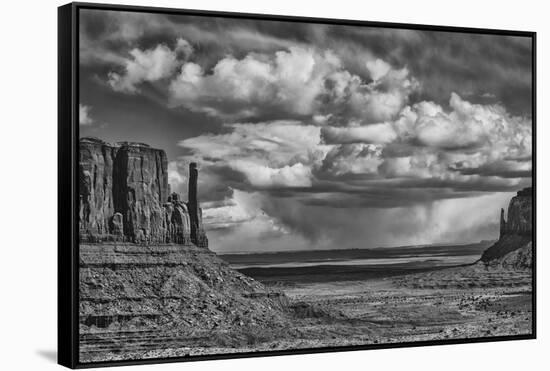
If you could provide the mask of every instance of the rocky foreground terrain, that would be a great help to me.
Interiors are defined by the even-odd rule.
[[[234,271],[212,254],[191,249],[182,255],[167,247],[153,249],[143,256],[135,251],[135,246],[107,247],[116,254],[117,264],[97,272],[97,246],[89,245],[83,258],[89,268],[81,269],[81,283],[89,288],[81,293],[81,311],[88,319],[81,327],[81,361],[90,361],[201,355],[404,342],[431,340],[460,339],[513,335],[529,335],[532,331],[532,299],[531,270],[487,265],[481,262],[465,267],[457,267],[417,274],[362,281],[345,281],[289,284],[271,288]],[[117,315],[107,317],[95,316],[99,303],[102,312]],[[172,263],[159,265],[159,258]]]
[[[183,347],[190,349],[184,354],[193,353],[192,349],[225,344],[235,346],[244,346],[264,328],[276,329],[285,326],[289,304],[284,294],[270,290],[260,283],[229,268],[228,264],[219,259],[209,250],[195,246],[165,245],[145,246],[115,242],[98,244],[80,244],[80,357],[82,362],[92,361],[154,357],[160,350]]]

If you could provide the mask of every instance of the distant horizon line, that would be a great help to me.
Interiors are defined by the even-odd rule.
[[[388,246],[382,246],[363,248],[321,249],[311,249],[289,250],[263,251],[246,251],[222,252],[217,252],[211,249],[217,255],[236,255],[259,254],[267,254],[290,253],[311,252],[350,251],[363,250],[386,249],[411,248],[435,247],[440,246],[440,247],[459,246],[477,245],[485,243],[493,243],[498,241],[498,237],[494,239],[486,239],[475,242],[450,242],[434,243],[410,245]]]

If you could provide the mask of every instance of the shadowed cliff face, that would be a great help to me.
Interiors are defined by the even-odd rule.
[[[128,241],[138,243],[169,243],[188,244],[192,242],[198,245],[207,247],[208,242],[202,226],[201,210],[195,198],[191,212],[195,215],[190,215],[190,208],[175,194],[170,195],[167,168],[167,158],[164,151],[152,148],[145,144],[124,142],[112,145],[95,138],[81,138],[80,143],[79,176],[80,182],[80,207],[79,218],[80,240],[90,242],[113,241]],[[196,189],[196,175],[195,182],[189,187]]]
[[[496,243],[484,252],[481,258],[482,262],[488,262],[505,257],[508,254],[516,250],[527,247],[531,250],[532,242],[532,188],[528,187],[518,192],[516,196],[511,199],[507,212],[508,220],[504,218],[504,210],[501,210],[500,231],[500,238]],[[531,267],[531,261],[527,266]]]
[[[110,216],[114,215],[113,183],[113,165],[118,148],[107,146],[99,141],[80,141],[79,175],[80,205],[79,216],[81,235],[83,230],[89,231],[100,235],[109,233],[109,219],[105,216]]]
[[[163,223],[164,211],[162,205],[167,201],[168,193],[167,160],[164,151],[154,149],[140,145],[124,144],[117,150],[113,171],[115,211],[123,214],[123,227],[124,235],[128,237],[133,241],[141,241],[162,242],[164,238],[164,227]]]
[[[526,235],[530,236],[532,233],[532,188],[527,188],[518,192],[517,196],[513,197],[508,208],[508,221],[503,220],[504,226],[500,229],[504,235],[508,235],[512,234],[519,235]]]

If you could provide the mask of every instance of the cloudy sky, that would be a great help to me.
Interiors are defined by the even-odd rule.
[[[499,208],[505,206],[514,192],[532,183],[531,38],[519,37],[206,17],[80,10],[80,136],[95,136],[111,142],[123,140],[144,142],[167,151],[171,188],[186,195],[187,167],[190,160],[200,163],[199,194],[213,251],[268,251],[298,249],[356,248],[451,242],[469,242],[498,237]]]

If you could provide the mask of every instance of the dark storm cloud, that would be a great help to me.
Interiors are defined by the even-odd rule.
[[[205,225],[213,231],[212,240],[224,249],[240,250],[252,239],[260,242],[265,249],[330,248],[337,240],[340,247],[352,247],[444,241],[469,241],[490,237],[499,229],[492,210],[503,207],[513,192],[531,183],[532,142],[531,137],[531,42],[529,38],[489,35],[248,20],[208,17],[85,10],[81,12],[80,59],[81,135],[99,136],[109,141],[127,140],[145,142],[168,151],[170,182],[174,191],[186,194],[187,165],[192,161],[200,163],[199,196],[203,204]]]
[[[267,197],[262,199],[261,206],[266,213],[276,219],[282,234],[278,239],[284,239],[293,248],[369,248],[380,246],[395,246],[401,243],[410,244],[424,243],[422,241],[471,241],[484,236],[490,238],[498,227],[498,210],[493,210],[494,205],[503,205],[510,193],[460,199],[454,199],[444,202],[439,201],[420,204],[409,207],[386,209],[358,208],[346,208],[328,209],[322,205],[305,205],[289,198],[275,199]],[[225,241],[230,241],[240,234],[224,234]],[[232,232],[238,231],[239,226],[233,226]],[[243,234],[240,238],[251,235]],[[263,243],[268,245],[270,240]],[[463,215],[470,215],[466,219]],[[243,242],[242,238],[237,240]]]
[[[251,52],[283,50],[291,46],[312,45],[317,48],[334,50],[343,60],[349,70],[368,79],[363,63],[367,56],[383,58],[395,67],[408,67],[413,75],[422,82],[421,89],[416,95],[417,100],[429,99],[446,106],[451,91],[476,102],[487,103],[502,102],[513,114],[530,115],[531,89],[531,42],[529,38],[411,30],[374,28],[226,19],[213,17],[188,16],[184,17],[135,13],[122,13],[99,11],[86,11],[81,18],[81,42],[84,46],[81,51],[82,61],[95,60],[113,63],[125,56],[130,47],[150,48],[161,43],[172,46],[178,37],[183,37],[194,45],[197,62],[207,70],[225,55],[232,54],[238,59]]]
[[[531,178],[532,174],[532,169],[515,169],[507,163],[503,162],[498,162],[485,165],[480,167],[474,168],[450,168],[464,175],[472,175],[493,176],[503,178]]]
[[[531,89],[531,40],[526,38],[508,37],[489,35],[479,35],[479,36],[439,33],[431,35],[427,44],[425,50],[436,49],[438,52],[426,52],[418,59],[414,59],[410,69],[420,77],[424,83],[420,99],[439,101],[438,97],[448,96],[452,91],[458,92],[468,99],[474,102],[486,103],[501,102],[511,112],[518,115],[531,115],[531,104],[532,100]]]
[[[531,85],[532,47],[530,38],[519,37],[410,30],[378,29],[330,26],[325,26],[318,34],[319,38],[336,49],[340,47],[349,53],[350,59],[355,59],[360,52],[362,46],[396,66],[406,65],[422,84],[420,92],[416,93],[415,100],[430,100],[443,105],[447,104],[448,98],[453,91],[475,102],[484,103],[502,102],[515,115],[531,115]]]
[[[315,205],[333,208],[388,208],[405,207],[440,200],[476,197],[489,193],[498,192],[512,192],[530,185],[530,179],[525,173],[514,177],[507,173],[503,177],[495,176],[491,178],[481,178],[462,183],[449,180],[425,179],[397,179],[387,180],[357,179],[351,180],[341,179],[314,185],[312,187],[274,188],[264,191],[272,197],[277,198],[292,198],[295,202],[310,205]],[[252,192],[257,189],[248,189]],[[505,178],[514,178],[513,180]]]

